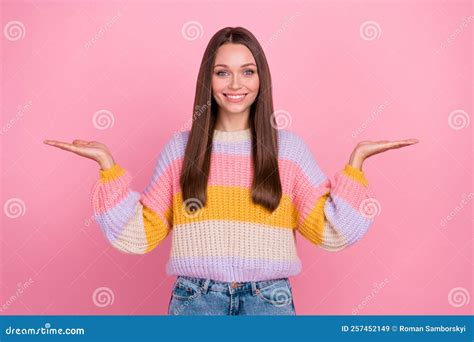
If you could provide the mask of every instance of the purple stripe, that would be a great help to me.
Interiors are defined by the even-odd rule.
[[[312,185],[317,187],[326,180],[327,177],[318,165],[311,151],[304,141],[298,134],[284,129],[278,130],[279,144],[279,159],[289,160],[297,164],[300,169]],[[168,155],[168,159],[161,155],[153,173],[153,180],[156,181],[170,165],[174,161],[184,157],[185,150],[190,131],[176,132],[163,149],[162,154]],[[214,142],[213,147],[213,152],[223,154],[249,156],[251,151],[251,144],[249,140],[242,142]]]
[[[345,236],[348,241],[348,244],[352,244],[361,239],[367,232],[373,220],[369,218],[365,218],[358,210],[353,207],[346,201],[340,197],[333,195],[331,196],[334,201],[325,201],[324,212],[327,219],[335,228]]]
[[[130,191],[127,196],[120,201],[115,206],[100,214],[96,214],[95,218],[101,228],[107,237],[112,242],[114,241],[123,234],[128,234],[123,230],[135,213],[135,208],[140,198],[140,194],[138,192]]]
[[[166,270],[168,275],[180,275],[203,278],[209,278],[215,280],[230,282],[234,281],[239,282],[268,280],[292,276],[298,274],[301,270],[302,265],[300,259],[292,261],[278,261],[237,257],[222,257],[210,256],[208,257],[202,257],[170,258],[167,263]]]

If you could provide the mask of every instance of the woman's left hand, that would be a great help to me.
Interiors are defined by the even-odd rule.
[[[368,140],[359,142],[358,144],[352,153],[350,159],[349,164],[356,168],[361,169],[363,163],[365,159],[373,155],[393,149],[395,149],[407,146],[418,143],[420,141],[417,139],[407,139],[403,140],[391,141],[386,140],[378,141],[370,141]]]

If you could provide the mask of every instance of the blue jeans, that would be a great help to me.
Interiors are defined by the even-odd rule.
[[[223,282],[210,279],[189,277],[185,276],[178,276],[174,284],[171,298],[169,302],[168,311],[168,315],[295,315],[292,291],[288,278],[251,282]]]

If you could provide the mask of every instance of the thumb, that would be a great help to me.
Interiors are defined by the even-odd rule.
[[[71,143],[81,145],[85,145],[89,143],[88,141],[80,140],[81,139],[77,139],[75,140]]]

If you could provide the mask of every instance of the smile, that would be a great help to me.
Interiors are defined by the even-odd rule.
[[[233,102],[233,103],[242,101],[245,97],[248,94],[225,94],[224,92],[224,95],[229,102]]]

